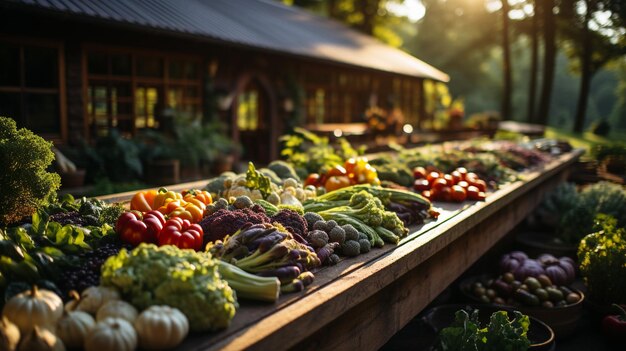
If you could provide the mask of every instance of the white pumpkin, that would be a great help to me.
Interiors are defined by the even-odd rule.
[[[23,338],[18,349],[20,351],[65,351],[65,347],[61,340],[53,333],[44,328],[40,328],[39,326],[34,326]]]
[[[0,318],[0,350],[5,351],[15,351],[19,342],[20,338],[20,333],[18,327],[13,323],[5,317]]]
[[[102,305],[107,302],[111,300],[119,300],[120,296],[117,290],[113,288],[98,286],[93,286],[86,289],[81,293],[81,297],[80,301],[76,307],[77,309],[93,314],[95,314]]]
[[[16,324],[19,329],[22,336],[24,336],[36,326],[40,326],[46,328],[54,330],[56,323],[63,313],[63,303],[60,297],[50,290],[39,289],[34,285],[32,289],[21,293],[11,298],[5,305],[3,309],[3,315]]]
[[[132,324],[138,316],[138,312],[136,308],[132,305],[122,300],[110,300],[101,306],[98,310],[96,316],[96,320],[100,321],[108,317],[119,318],[125,319]]]
[[[135,329],[129,322],[124,319],[118,318],[106,318],[103,320],[98,322],[96,325],[88,335],[85,341],[84,347],[86,351],[131,351],[136,349],[137,345],[137,335]]]
[[[135,328],[139,338],[139,343],[142,349],[151,350],[161,350],[173,348],[179,344],[187,336],[189,329],[189,324],[185,315],[178,309],[167,306],[152,306],[143,311],[135,321]]]
[[[68,348],[81,348],[87,335],[95,326],[95,321],[91,315],[83,311],[72,311],[66,312],[64,314],[57,324],[56,334]]]

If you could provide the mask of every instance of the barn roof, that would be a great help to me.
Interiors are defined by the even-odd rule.
[[[318,16],[301,9],[284,5],[274,0],[64,0],[4,0],[4,4],[12,4],[23,8],[44,10],[89,19],[98,19],[113,23],[188,35],[228,43],[291,54],[372,69],[447,82],[448,75],[409,54],[349,28],[338,22]]]

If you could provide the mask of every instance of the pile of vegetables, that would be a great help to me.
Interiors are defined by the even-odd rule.
[[[138,310],[132,305],[122,300],[117,290],[99,286],[84,290],[80,297],[63,305],[61,298],[51,291],[33,286],[11,298],[4,306],[2,320],[2,335],[0,347],[3,350],[47,350],[84,349],[88,351],[133,351],[139,346],[144,349],[163,350],[175,347],[187,336],[190,326],[188,319],[180,310],[167,306],[151,306],[142,311]]]
[[[332,191],[352,185],[357,184],[363,184],[380,185],[381,183],[376,169],[369,164],[367,157],[357,157],[346,160],[343,165],[337,165],[326,171],[320,174],[316,173],[309,174],[304,183],[307,186],[322,187],[327,191]]]
[[[485,351],[489,350],[498,351],[504,350],[517,351],[524,351],[529,349],[530,341],[527,335],[530,324],[529,317],[517,311],[512,312],[513,316],[513,320],[510,320],[506,311],[499,311],[492,314],[489,322],[486,326],[482,327],[478,318],[478,310],[474,310],[470,314],[464,310],[460,310],[456,312],[454,321],[450,326],[445,328],[440,331],[436,348],[438,350],[474,350]]]
[[[466,200],[484,201],[486,197],[485,193],[487,190],[487,183],[472,172],[468,172],[463,166],[456,169],[449,174],[444,173],[432,168],[428,171],[423,167],[417,167],[412,171],[415,178],[413,185],[413,189],[421,194],[428,199],[449,202],[462,202]]]
[[[213,256],[230,263],[248,272],[267,277],[277,277],[281,283],[281,290],[285,292],[300,291],[312,282],[314,277],[310,272],[304,272],[320,265],[320,261],[315,253],[305,240],[298,235],[294,235],[285,230],[280,230],[277,225],[265,224],[246,226],[231,236],[227,236],[223,241],[218,241],[209,245],[208,249]]]
[[[203,217],[206,206],[212,203],[212,197],[208,192],[196,189],[186,190],[181,193],[169,191],[165,188],[161,188],[157,190],[150,190],[137,192],[131,200],[130,207],[131,211],[137,211],[141,213],[146,213],[152,211],[157,211],[169,217],[174,217],[183,219],[193,223],[199,222]]]
[[[552,193],[548,194],[537,211],[538,216],[542,223],[550,226],[556,229],[556,237],[560,242],[578,245],[582,238],[594,231],[595,219],[598,214],[606,214],[614,217],[617,221],[617,227],[626,227],[626,214],[623,210],[626,206],[626,191],[623,186],[607,182],[599,182],[586,187],[578,191],[573,184],[564,183],[556,188]]]

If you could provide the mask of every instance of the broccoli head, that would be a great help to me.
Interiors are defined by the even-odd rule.
[[[46,172],[46,169],[54,159],[54,154],[51,150],[52,143],[46,141],[25,128],[17,129],[16,123],[12,118],[0,117],[0,183],[9,187],[0,193],[0,224],[8,225],[33,214],[37,208],[46,204],[49,199],[56,196],[56,191],[60,185],[60,176],[55,173]]]
[[[167,305],[177,308],[188,318],[191,330],[196,331],[216,330],[228,327],[238,307],[234,292],[225,280],[220,277],[218,260],[214,259],[209,253],[196,252],[192,250],[182,250],[174,246],[166,245],[161,247],[151,244],[141,244],[130,252],[123,248],[117,255],[109,257],[102,267],[101,283],[105,286],[113,286],[120,290],[134,306],[141,310],[153,305]]]

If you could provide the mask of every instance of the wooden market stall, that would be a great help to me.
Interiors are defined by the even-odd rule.
[[[570,168],[582,154],[582,150],[575,150],[557,157],[549,163],[521,174],[520,180],[506,185],[488,196],[485,202],[467,202],[460,204],[434,203],[441,213],[439,219],[411,229],[410,234],[397,245],[388,245],[351,259],[345,259],[335,266],[324,267],[315,273],[315,282],[301,293],[283,295],[275,305],[240,301],[241,306],[228,329],[212,334],[191,334],[179,348],[185,350],[238,350],[242,349],[263,350],[285,349],[314,350],[326,349],[339,350],[375,350],[383,345],[468,268],[525,218],[541,201],[545,193],[567,178]],[[204,186],[204,181],[170,186],[174,190]],[[129,199],[130,193],[105,197],[115,201]]]

